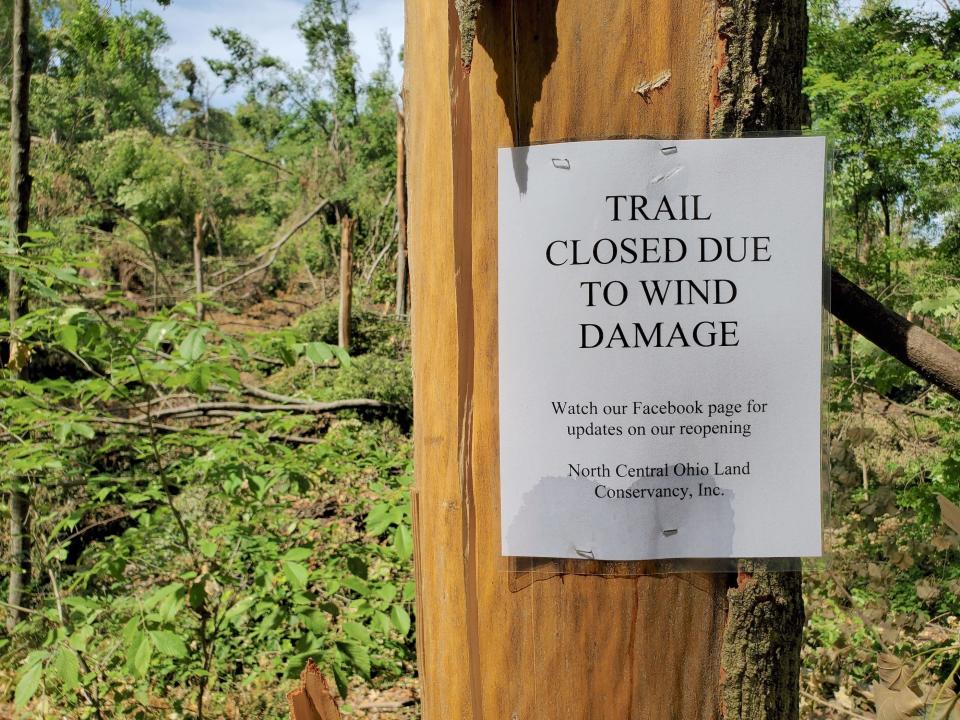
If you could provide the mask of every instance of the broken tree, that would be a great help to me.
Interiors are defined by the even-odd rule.
[[[792,572],[771,572],[763,562],[742,560],[736,572],[664,574],[654,564],[509,563],[500,557],[497,341],[497,148],[553,141],[633,137],[727,137],[755,131],[797,132],[805,115],[801,84],[807,36],[806,8],[803,0],[597,0],[587,3],[570,0],[406,0],[405,100],[416,422],[414,507],[418,596],[418,646],[425,720],[511,718],[518,720],[694,719],[789,720],[799,717],[799,652],[803,619],[799,563]],[[841,319],[958,397],[959,354],[885,309],[833,272],[834,308]]]

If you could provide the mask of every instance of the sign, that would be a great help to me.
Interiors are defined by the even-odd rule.
[[[818,137],[676,141],[622,140],[565,143],[499,150],[499,373],[502,552],[506,555],[614,560],[816,556],[821,554],[821,379],[822,259],[825,141]]]

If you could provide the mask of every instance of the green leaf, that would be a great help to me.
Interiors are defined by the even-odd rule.
[[[327,628],[327,623],[325,614],[320,609],[312,609],[299,614],[304,624],[313,634],[320,635],[324,634]]]
[[[282,559],[286,561],[298,562],[306,560],[313,555],[313,551],[307,548],[297,547],[289,550],[283,555]]]
[[[67,351],[71,353],[76,353],[78,346],[78,332],[76,327],[72,325],[63,325],[58,328],[58,333],[60,342]]]
[[[336,642],[336,647],[341,658],[349,663],[357,671],[359,675],[365,679],[370,679],[371,663],[369,655],[365,647],[351,640],[342,640]]]
[[[309,572],[306,566],[301,563],[287,560],[281,562],[284,573],[292,586],[296,589],[301,589],[305,587],[309,576]]]
[[[368,578],[368,568],[366,563],[360,557],[349,557],[347,560],[347,565],[350,572],[354,575],[365,580]]]
[[[312,342],[305,345],[305,355],[310,361],[316,364],[324,364],[334,359],[334,353],[329,345],[321,342]]]
[[[58,321],[60,325],[70,325],[75,317],[87,313],[86,308],[73,306],[65,309],[61,315]]]
[[[37,662],[26,670],[17,685],[15,692],[14,704],[17,709],[22,709],[33,697],[40,683],[42,674],[42,664]]]
[[[187,657],[187,648],[183,640],[176,634],[170,631],[160,630],[160,631],[150,631],[150,637],[154,645],[160,653],[170,657],[179,658]]]
[[[370,593],[370,588],[367,582],[353,575],[342,577],[341,581],[342,585],[352,590],[362,597],[367,597]]]
[[[133,616],[128,620],[123,629],[121,634],[129,654],[139,630],[139,616]]]
[[[205,394],[212,378],[212,370],[207,364],[198,364],[191,369],[186,378],[186,385],[189,389],[198,394]]]
[[[137,677],[144,677],[147,671],[153,651],[153,647],[148,636],[142,633],[138,632],[132,647],[132,654],[128,656],[128,664],[130,668]]]
[[[74,632],[68,640],[69,645],[75,650],[82,652],[86,650],[89,639],[93,636],[94,632],[93,627],[89,625],[85,625]]]
[[[341,698],[345,700],[348,696],[349,676],[345,669],[340,663],[338,663],[333,665],[332,670],[337,687]]]
[[[413,549],[413,541],[411,533],[406,525],[399,525],[394,535],[394,541],[393,545],[401,561],[408,561],[412,555]]]
[[[340,363],[344,367],[349,367],[352,362],[350,357],[346,350],[339,346],[331,346],[332,351]]]
[[[393,524],[398,524],[402,519],[402,511],[397,507],[385,502],[375,504],[368,514],[365,521],[367,532],[373,535],[379,535],[386,531],[389,526]]]
[[[231,621],[241,616],[256,603],[256,597],[248,597],[232,605],[226,612],[224,616],[226,620]]]
[[[60,648],[55,657],[52,665],[55,675],[62,682],[64,692],[69,692],[79,686],[79,674],[80,668],[78,654],[71,648]]]
[[[391,583],[386,583],[375,589],[374,594],[379,598],[388,603],[392,602],[396,596],[397,592],[397,587]]]
[[[204,328],[195,328],[189,332],[180,345],[179,351],[182,358],[188,361],[193,362],[199,359],[203,354],[206,348],[206,342],[204,338],[206,331]]]
[[[409,632],[411,625],[411,618],[405,609],[400,605],[395,605],[391,607],[390,616],[392,622],[395,628],[399,631],[401,635],[406,636]]]
[[[217,551],[217,543],[207,540],[201,540],[198,544],[200,552],[207,558],[213,558]]]
[[[349,637],[361,643],[368,644],[371,639],[370,632],[362,625],[356,622],[344,622],[342,627],[344,632]]]
[[[156,321],[151,324],[146,334],[146,341],[152,348],[157,348],[176,327],[177,324],[173,321]]]
[[[389,616],[380,610],[374,612],[371,622],[371,627],[383,635],[388,635],[394,627]]]
[[[188,602],[191,607],[198,610],[204,605],[206,598],[206,593],[203,581],[199,581],[192,583],[188,592]]]

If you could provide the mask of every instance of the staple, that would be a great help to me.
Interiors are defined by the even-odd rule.
[[[674,154],[678,152],[678,149],[676,145],[661,147],[661,153],[665,155]]]
[[[591,550],[582,550],[578,548],[575,548],[575,552],[582,557],[590,559],[595,559],[595,553]]]
[[[571,169],[571,165],[569,159],[565,158],[552,158],[552,163],[555,168],[567,170]]]
[[[667,537],[669,537],[677,534],[678,533],[678,529],[665,529],[667,530],[663,530],[663,535]]]

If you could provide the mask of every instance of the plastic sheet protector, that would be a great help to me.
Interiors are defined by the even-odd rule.
[[[657,559],[820,556],[822,548],[821,477],[821,397],[824,207],[826,143],[822,136],[699,140],[613,140],[540,145],[499,150],[499,398],[502,555],[620,561]]]

